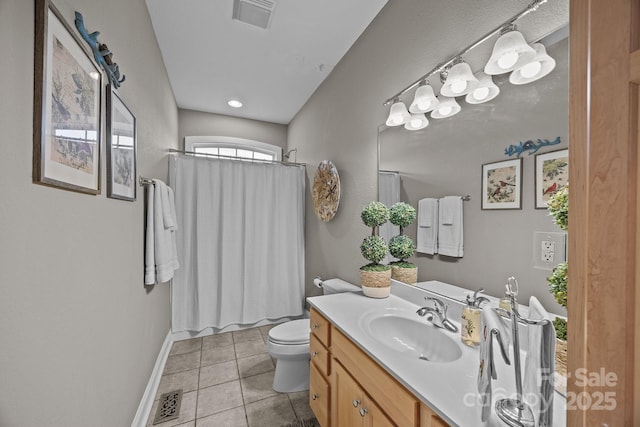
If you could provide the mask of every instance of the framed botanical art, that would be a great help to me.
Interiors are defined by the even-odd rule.
[[[107,148],[106,152],[107,158],[107,196],[111,198],[132,201],[136,200],[136,120],[134,116],[113,89],[110,84],[107,91]]]
[[[481,209],[486,210],[513,209],[521,209],[522,205],[522,158],[517,159],[485,164],[482,167],[482,204]]]
[[[34,95],[33,182],[88,194],[100,194],[101,108],[102,75],[72,29],[49,0],[37,0],[35,26]]]
[[[535,207],[538,209],[545,209],[550,198],[568,182],[569,167],[568,156],[568,149],[564,149],[547,153],[536,155],[535,160]]]

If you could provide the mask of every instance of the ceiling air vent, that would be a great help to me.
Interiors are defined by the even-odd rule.
[[[270,25],[272,16],[276,3],[268,0],[234,0],[233,9],[233,19],[242,22],[265,29],[268,29]]]

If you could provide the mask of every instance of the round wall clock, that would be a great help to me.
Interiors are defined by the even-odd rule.
[[[315,173],[312,190],[312,194],[314,210],[318,218],[325,222],[329,221],[336,215],[340,200],[340,181],[337,169],[331,161],[323,160],[319,165]]]

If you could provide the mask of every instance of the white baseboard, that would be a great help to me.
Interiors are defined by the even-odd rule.
[[[169,331],[165,339],[157,359],[141,401],[135,416],[130,427],[146,427],[148,420],[153,404],[165,365],[174,341],[171,331]]]

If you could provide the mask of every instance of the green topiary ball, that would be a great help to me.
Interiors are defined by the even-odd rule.
[[[565,262],[557,265],[553,270],[551,275],[546,279],[550,287],[550,291],[554,296],[557,302],[564,307],[568,306],[567,305],[567,285],[568,277],[567,273],[568,269],[568,264]]]
[[[360,246],[361,252],[364,258],[372,262],[377,264],[386,256],[388,248],[383,238],[379,236],[372,235],[365,238]]]
[[[404,235],[398,235],[390,239],[389,244],[389,251],[391,255],[403,261],[410,257],[415,253],[416,247],[413,241],[408,237]]]
[[[368,226],[373,228],[381,225],[385,223],[389,218],[389,211],[387,206],[380,202],[374,201],[369,204],[362,209],[361,218],[364,224]]]
[[[569,184],[567,183],[560,189],[554,193],[547,203],[547,208],[550,215],[554,217],[554,222],[563,230],[568,230],[568,215],[569,193]]]
[[[408,226],[415,221],[416,217],[416,210],[410,205],[404,202],[398,202],[392,206],[389,210],[389,221],[393,224],[404,228]]]

